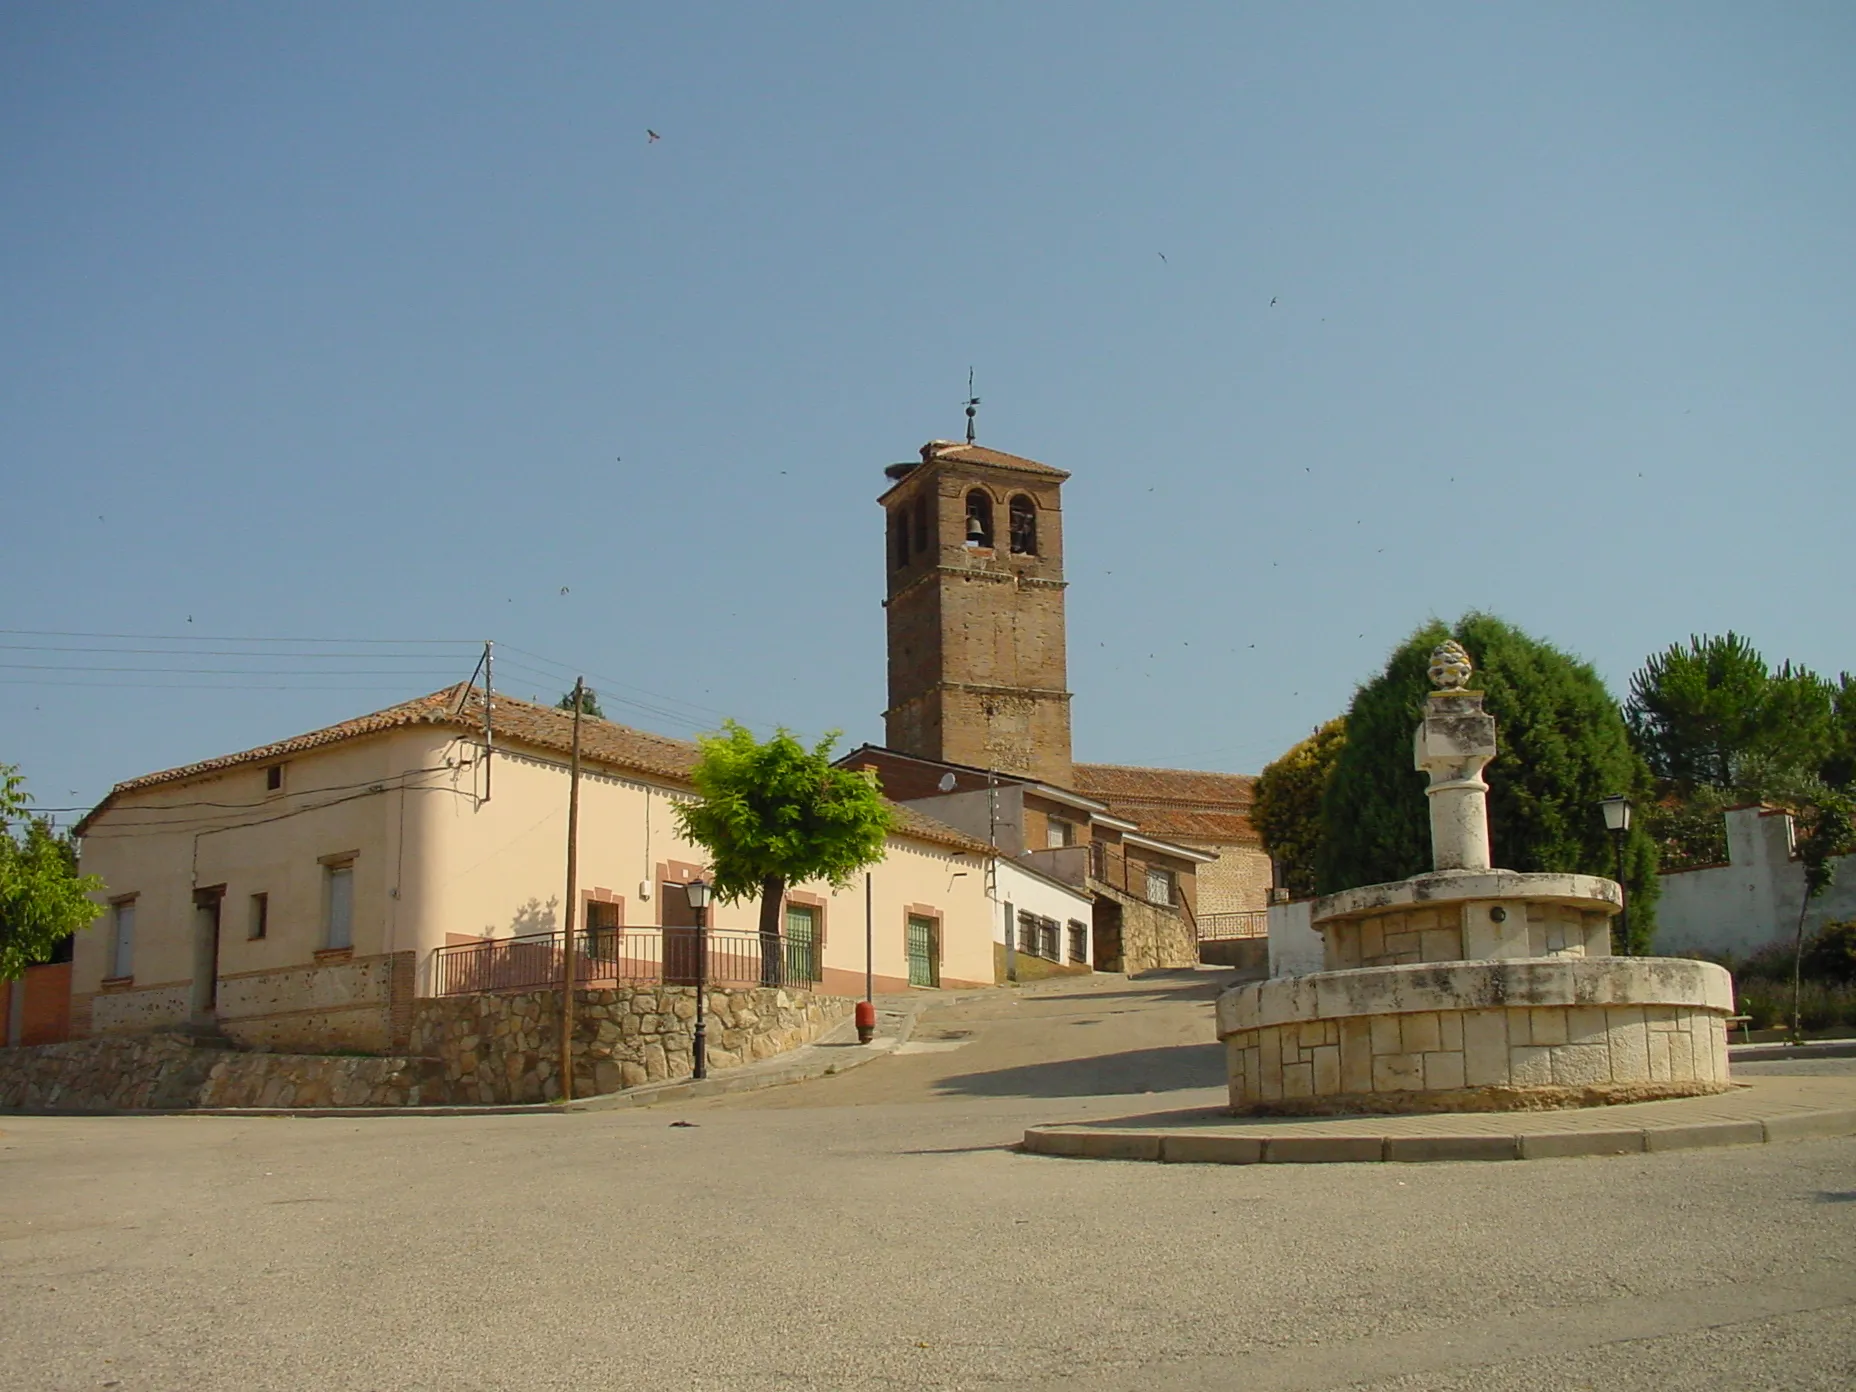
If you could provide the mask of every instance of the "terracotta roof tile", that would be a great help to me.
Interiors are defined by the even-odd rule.
[[[1115,814],[1137,822],[1146,831],[1187,843],[1258,844],[1260,840],[1247,815],[1254,798],[1254,780],[1248,776],[1217,772],[1079,763],[1074,765],[1073,782],[1076,791],[1106,803]]]
[[[475,734],[483,729],[483,692],[460,684],[376,712],[287,739],[120,782],[77,826],[78,835],[121,795],[249,765],[269,763],[334,744],[408,726],[424,724],[447,726]],[[649,774],[687,786],[700,751],[695,743],[663,736],[593,717],[582,717],[581,754],[587,762]],[[572,752],[573,712],[531,703],[498,693],[492,704],[494,738],[566,755]],[[988,852],[992,848],[955,828],[892,802],[897,832],[964,851]]]
[[[986,465],[1060,479],[1070,478],[1069,472],[1037,461],[981,446],[955,442],[933,441],[924,447],[924,458],[937,460]]]

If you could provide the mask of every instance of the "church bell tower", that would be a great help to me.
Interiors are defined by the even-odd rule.
[[[886,512],[888,691],[885,743],[894,750],[924,758],[993,769],[1067,787],[1073,779],[1066,655],[1060,488],[1068,472],[969,442],[930,441],[914,461],[887,468],[892,485],[879,499]]]

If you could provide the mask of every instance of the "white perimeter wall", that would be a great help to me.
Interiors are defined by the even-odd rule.
[[[1804,894],[1804,868],[1794,856],[1795,830],[1789,813],[1751,806],[1726,812],[1730,862],[1728,866],[1668,873],[1660,877],[1661,893],[1656,909],[1655,951],[1664,954],[1702,951],[1744,956],[1776,940],[1790,941],[1796,932]],[[1826,923],[1856,918],[1856,855],[1835,859],[1836,873],[1830,889],[1810,904],[1804,916],[1807,934]]]

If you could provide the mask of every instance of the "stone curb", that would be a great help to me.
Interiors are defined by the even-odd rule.
[[[673,1080],[568,1102],[387,1107],[121,1109],[112,1110],[0,1109],[0,1116],[180,1116],[341,1118],[414,1117],[429,1118],[504,1115],[538,1115],[626,1109],[762,1089],[834,1075],[891,1054],[910,1039],[918,1016],[929,1002],[911,1000],[906,1004],[880,1013],[900,1017],[892,1034],[864,1046],[851,1046],[840,1051],[785,1061],[778,1068],[750,1065],[699,1081]],[[842,1038],[855,1038],[855,1019],[848,1019],[794,1053],[805,1053],[824,1046],[841,1046]]]
[[[1729,1045],[1729,1064],[1815,1059],[1856,1057],[1856,1040],[1833,1040],[1794,1045],[1779,1043]]]
[[[1021,1149],[1034,1154],[1072,1158],[1219,1164],[1419,1163],[1432,1161],[1513,1160],[1644,1153],[1856,1135],[1856,1107],[1777,1115],[1765,1120],[1721,1121],[1671,1126],[1501,1135],[1439,1132],[1428,1135],[1318,1134],[1303,1135],[1144,1131],[1075,1127],[1037,1127],[1026,1130]]]

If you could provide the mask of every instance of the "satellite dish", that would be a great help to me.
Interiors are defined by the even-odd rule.
[[[937,785],[940,791],[944,793],[952,792],[958,783],[956,777],[951,771],[944,774]]]

